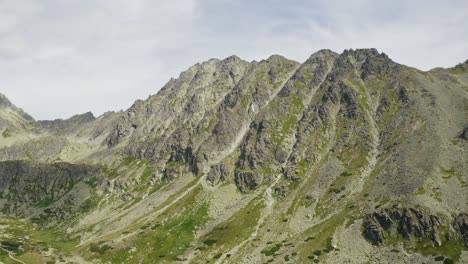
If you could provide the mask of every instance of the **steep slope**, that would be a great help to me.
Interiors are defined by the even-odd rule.
[[[35,120],[29,115],[22,110],[11,103],[6,96],[0,93],[0,110],[1,108],[0,115],[0,129],[4,130],[8,128],[14,129],[15,128],[23,128],[29,123]]]
[[[345,50],[341,55],[328,50],[321,50],[301,64],[276,55],[259,62],[246,62],[234,56],[222,60],[214,59],[192,67],[167,83],[156,95],[137,102],[126,111],[106,114],[95,119],[91,114],[77,115],[67,120],[37,121],[25,118],[35,137],[16,141],[0,149],[0,160],[23,160],[0,162],[0,192],[5,215],[30,219],[22,223],[10,218],[3,222],[9,238],[2,260],[12,254],[24,262],[24,255],[51,261],[86,263],[319,263],[353,263],[468,262],[467,148],[468,118],[468,61],[448,69],[438,68],[425,72],[393,62],[388,56],[373,49]],[[73,246],[63,248],[51,242],[50,235],[25,239],[11,231],[16,225],[29,232],[52,234]],[[12,246],[12,239],[20,240],[21,246]],[[34,246],[38,241],[46,245],[41,248]],[[31,220],[37,225],[26,225]]]
[[[31,124],[35,122],[33,118],[22,110],[11,103],[6,96],[0,93],[0,131],[1,141],[0,146],[6,145],[13,140],[10,139],[14,138],[19,134],[29,129]]]

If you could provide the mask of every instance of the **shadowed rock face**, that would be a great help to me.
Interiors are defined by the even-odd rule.
[[[455,219],[453,225],[455,229],[463,238],[465,242],[465,247],[468,247],[468,213],[460,213]]]
[[[401,237],[406,240],[416,240],[429,239],[435,247],[441,247],[442,241],[451,240],[462,239],[467,247],[468,239],[467,233],[468,229],[468,216],[465,212],[454,217],[454,220],[450,222],[438,216],[429,213],[420,209],[410,208],[388,208],[382,209],[366,216],[362,226],[363,228],[363,236],[371,243],[375,245],[381,245],[385,244],[387,240]]]
[[[79,182],[97,175],[99,171],[98,167],[91,165],[82,165],[66,163],[63,162],[50,164],[38,163],[34,163],[26,161],[0,161],[0,196],[7,201],[2,209],[3,212],[11,213],[16,212],[16,207],[27,206],[34,206],[41,204],[45,207],[58,200],[70,191]]]
[[[384,209],[367,216],[363,224],[364,231],[363,234],[367,240],[374,244],[379,245],[384,243],[388,236],[396,236],[401,235],[404,239],[408,240],[413,237],[418,238],[430,238],[435,245],[440,245],[440,234],[438,230],[444,222],[442,219],[437,216],[428,214],[413,208],[397,208],[395,209]]]
[[[466,127],[465,128],[460,136],[460,138],[465,139],[463,140],[468,140],[468,126]]]

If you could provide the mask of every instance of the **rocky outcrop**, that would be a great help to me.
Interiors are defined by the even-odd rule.
[[[460,138],[465,139],[463,140],[468,140],[468,126],[466,126],[460,136]]]
[[[215,165],[211,167],[210,171],[207,176],[207,180],[213,183],[214,183],[220,180],[223,181],[225,181],[231,177],[232,173],[228,167],[225,163],[220,163],[222,164]]]
[[[366,240],[375,245],[384,245],[388,239],[398,239],[399,236],[406,240],[419,239],[428,239],[432,242],[433,246],[439,247],[448,236],[452,238],[455,236],[461,237],[467,241],[468,221],[468,214],[461,214],[456,217],[453,223],[453,228],[457,231],[453,235],[450,222],[439,216],[427,212],[421,209],[409,208],[386,208],[367,215],[364,220],[363,225],[363,235]]]
[[[144,121],[148,118],[151,113],[150,108],[141,100],[137,100],[126,112],[122,113],[116,121],[112,130],[105,140],[106,146],[112,147],[117,145],[132,134],[134,130],[141,126]]]
[[[468,248],[468,213],[460,213],[455,219],[453,225],[455,229],[463,238],[465,243],[465,247]]]
[[[262,182],[263,181],[263,177],[258,173],[242,171],[237,171],[235,174],[235,182],[241,191],[245,191],[257,188]]]

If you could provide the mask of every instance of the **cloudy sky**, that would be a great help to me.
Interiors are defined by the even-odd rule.
[[[235,54],[246,60],[259,60],[273,54],[279,54],[302,62],[315,51],[326,48],[339,52],[347,48],[375,47],[386,53],[395,61],[426,70],[439,66],[449,67],[468,59],[468,1],[397,0],[385,1],[361,0],[352,1],[302,0],[127,0],[0,0],[0,91],[37,119],[66,118],[74,114],[91,111],[97,116],[108,110],[118,110],[128,108],[134,100],[156,93],[163,84],[190,66],[213,57],[222,58]]]

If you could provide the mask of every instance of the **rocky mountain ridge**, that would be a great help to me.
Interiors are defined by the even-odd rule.
[[[65,233],[61,238],[78,243],[72,249],[50,247],[61,255],[46,256],[45,252],[33,246],[33,241],[23,241],[16,254],[27,252],[48,261],[87,263],[198,263],[203,262],[230,263],[381,262],[462,262],[467,260],[467,155],[466,128],[468,124],[468,61],[448,69],[438,68],[425,72],[396,63],[385,54],[373,49],[346,50],[340,54],[327,50],[318,51],[302,64],[277,55],[261,61],[248,62],[234,56],[222,60],[214,59],[195,65],[168,82],[157,94],[135,102],[127,111],[107,113],[97,118],[89,113],[62,120],[36,122],[10,103],[0,110],[1,123],[0,164],[0,202],[5,216],[16,216],[34,222],[34,229]],[[11,122],[12,118],[12,112],[21,119]]]

